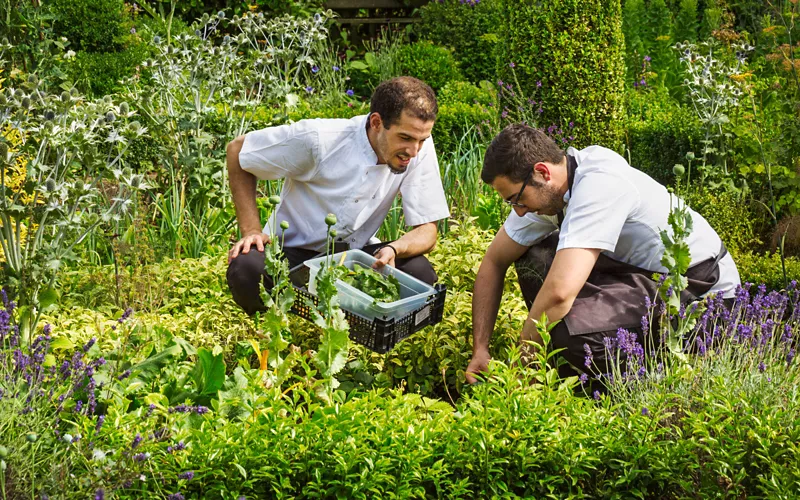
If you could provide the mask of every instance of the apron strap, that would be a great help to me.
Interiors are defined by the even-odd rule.
[[[574,156],[568,154],[566,155],[567,161],[568,185],[568,190],[567,192],[571,194],[574,182],[575,176],[576,171],[578,167],[578,164]],[[565,209],[558,213],[558,227],[560,228],[562,224],[565,217]]]

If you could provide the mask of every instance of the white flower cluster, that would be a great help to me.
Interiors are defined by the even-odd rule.
[[[716,43],[708,41],[699,44],[687,43],[680,43],[674,46],[680,53],[680,61],[686,66],[687,74],[684,84],[688,87],[690,96],[700,120],[707,124],[716,125],[727,122],[727,110],[738,105],[742,92],[741,84],[737,81],[737,77],[746,71],[747,56],[755,47],[742,43],[734,45],[735,58],[724,58]]]

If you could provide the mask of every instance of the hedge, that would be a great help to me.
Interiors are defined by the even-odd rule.
[[[576,125],[576,148],[596,144],[616,149],[621,145],[623,133],[622,121],[624,114],[624,39],[621,26],[621,8],[619,0],[555,0],[547,2],[532,2],[528,0],[507,0],[502,3],[502,34],[498,70],[503,81],[512,81],[510,64],[515,63],[514,71],[525,94],[542,99],[544,112],[540,123],[565,123],[572,120]]]

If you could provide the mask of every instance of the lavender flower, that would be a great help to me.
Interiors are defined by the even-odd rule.
[[[194,475],[195,475],[193,471],[188,471],[183,473],[179,474],[178,478],[180,479],[189,480],[193,479]]]
[[[584,364],[586,368],[591,368],[593,360],[593,354],[591,349],[587,343],[584,343],[583,347],[584,349],[585,355],[585,359]]]
[[[105,496],[104,490],[101,488],[97,490],[94,498],[96,499],[94,500],[104,500]]]
[[[650,416],[650,412],[648,408],[647,407],[643,407],[641,410],[641,414],[644,416]]]
[[[105,418],[106,418],[105,415],[99,415],[97,421],[95,428],[97,432],[99,432],[103,425]]]
[[[168,500],[184,500],[184,496],[180,493],[175,493],[168,496]]]
[[[353,96],[354,95],[354,91],[351,89],[347,89],[345,93],[349,96]]]
[[[133,459],[137,462],[142,462],[148,460],[150,457],[150,453],[139,453],[135,455],[134,455]]]
[[[142,438],[141,434],[137,433],[131,445],[131,449],[134,449],[138,447],[142,441],[143,438]]]

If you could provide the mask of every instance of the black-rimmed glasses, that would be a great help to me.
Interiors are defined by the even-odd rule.
[[[532,177],[533,170],[532,168],[529,174],[524,181],[520,190],[513,201],[508,200],[504,200],[505,203],[510,206],[513,207],[527,208],[527,206],[519,202],[524,190],[527,186],[529,181]]]

